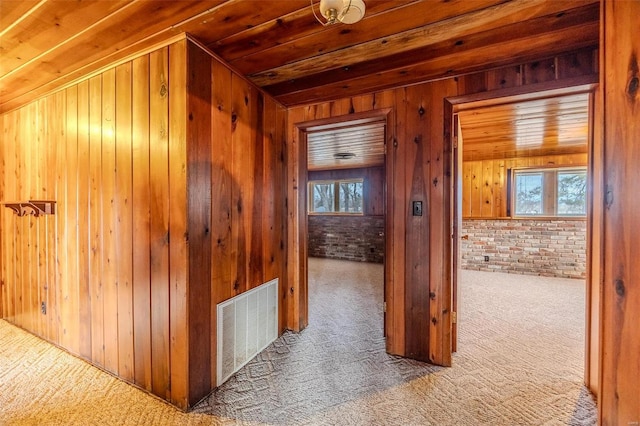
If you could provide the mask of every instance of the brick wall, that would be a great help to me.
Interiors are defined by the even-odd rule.
[[[329,215],[309,215],[308,220],[309,239],[308,237],[309,256],[378,263],[383,263],[384,249],[384,216],[351,216]]]
[[[463,221],[462,239],[460,245],[461,265],[463,269],[468,269],[571,278],[585,278],[586,270],[586,220],[546,220],[514,219],[494,220],[490,219],[474,220],[468,219]],[[485,261],[484,256],[489,256],[489,260]]]

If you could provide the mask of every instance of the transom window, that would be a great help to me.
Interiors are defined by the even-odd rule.
[[[363,214],[363,179],[350,179],[348,180],[322,181],[313,181],[309,182],[309,212],[316,214],[333,214],[337,213],[352,214]]]
[[[537,169],[538,170],[527,169],[513,170],[512,198],[515,216],[586,216],[586,196],[587,180],[586,167],[575,168]]]

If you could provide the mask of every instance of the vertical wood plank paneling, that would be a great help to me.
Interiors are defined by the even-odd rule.
[[[251,252],[252,218],[253,201],[252,197],[253,191],[251,184],[254,180],[255,147],[253,141],[250,116],[253,99],[250,85],[244,80],[232,73],[232,130],[231,139],[232,177],[234,184],[232,188],[232,215],[231,232],[232,244],[231,248],[232,258],[232,273],[234,294],[238,294],[250,289],[249,276],[249,257]]]
[[[98,75],[89,80],[89,173],[90,177],[89,200],[89,276],[91,300],[91,320],[92,362],[104,367],[104,307],[102,281],[103,234],[102,225],[102,197],[101,193],[102,181],[102,76]]]
[[[262,229],[266,224],[262,216],[263,212],[262,208],[265,194],[263,181],[264,175],[264,135],[265,131],[264,102],[264,95],[255,88],[251,86],[250,95],[250,108],[251,140],[253,156],[253,167],[252,180],[247,185],[251,190],[246,195],[252,200],[251,209],[248,216],[250,229],[247,239],[249,243],[247,273],[249,287],[253,288],[265,282],[263,267],[263,234]]]
[[[49,340],[48,315],[41,311],[41,302],[51,310],[52,306],[49,302],[47,288],[47,220],[30,219],[30,238],[28,243],[31,248],[31,278],[29,286],[31,293],[31,320],[36,333],[45,339]],[[53,147],[53,151],[55,156],[55,146],[54,135],[50,127],[54,120],[50,113],[54,108],[54,97],[51,95],[38,101],[37,117],[38,135],[35,144],[31,144],[31,164],[27,170],[32,177],[32,186],[28,196],[37,199],[45,198],[46,189],[51,181],[51,190],[55,193],[55,173],[52,180],[47,183],[47,159],[48,145]]]
[[[65,155],[66,171],[65,204],[66,212],[64,220],[66,221],[67,236],[65,245],[58,244],[57,254],[59,258],[66,253],[66,279],[62,279],[59,284],[61,290],[60,307],[60,345],[75,354],[80,354],[80,308],[79,304],[80,290],[78,268],[79,253],[78,240],[78,189],[79,185],[78,174],[78,86],[72,86],[66,90],[66,151]]]
[[[24,312],[27,329],[33,330],[38,336],[43,336],[40,309],[40,295],[41,289],[40,274],[43,272],[39,266],[38,257],[39,233],[39,223],[33,216],[27,216],[20,219],[25,239],[23,243],[23,251],[25,262],[23,266],[24,279],[22,285],[25,293],[23,301]],[[34,143],[26,144],[23,154],[22,161],[23,167],[21,176],[26,179],[23,193],[27,199],[36,199],[36,189],[38,185],[39,156],[40,148],[46,136],[46,105],[47,99],[43,98],[36,102],[30,112],[30,118],[34,131]]]
[[[472,162],[464,162],[463,165],[462,177],[463,181],[461,182],[462,188],[462,217],[471,217],[472,213],[471,207],[472,207],[471,199],[472,189],[472,175],[473,177]]]
[[[46,163],[47,185],[42,194],[47,199],[53,199],[57,201],[57,206],[64,204],[61,212],[56,215],[43,217],[46,230],[46,244],[44,253],[47,270],[45,284],[47,303],[47,318],[49,334],[49,340],[57,344],[60,344],[60,324],[61,282],[68,281],[68,263],[69,254],[66,250],[67,244],[67,212],[68,212],[66,191],[68,167],[57,167],[56,164],[65,164],[67,151],[66,127],[66,92],[61,91],[52,95],[52,109],[48,111],[48,123],[51,137],[46,146]]]
[[[452,362],[451,349],[451,251],[452,216],[451,207],[451,161],[452,147],[448,144],[451,140],[451,134],[452,116],[445,116],[443,99],[457,95],[457,84],[451,79],[434,82],[430,95],[433,107],[430,111],[431,168],[430,183],[431,211],[429,219],[431,223],[429,268],[430,272],[430,292],[436,295],[436,310],[430,309],[432,329],[429,331],[437,336],[433,346],[429,348],[431,361],[439,365],[450,366]]]
[[[151,322],[150,217],[150,119],[149,104],[150,94],[149,81],[150,77],[149,56],[145,55],[134,60],[132,64],[132,100],[133,104],[132,119],[132,191],[133,239],[132,245],[133,263],[134,372],[135,383],[147,391],[152,391]]]
[[[87,359],[92,359],[92,350],[94,346],[92,332],[93,328],[92,323],[92,285],[90,276],[91,254],[90,215],[91,169],[91,143],[90,96],[89,81],[84,81],[78,84],[78,146],[77,150],[78,178],[77,194],[78,198],[77,222],[78,232],[78,280],[79,292],[78,296],[79,304],[79,354]]]
[[[303,108],[299,108],[289,112],[288,120],[290,124],[287,151],[291,154],[287,156],[288,194],[287,236],[288,260],[287,280],[289,284],[287,291],[287,328],[298,332],[304,328],[300,318],[301,314],[300,309],[299,291],[306,279],[305,261],[301,253],[301,247],[300,226],[306,219],[306,212],[303,208],[305,201],[304,190],[304,183],[302,174],[306,163],[301,164],[302,154],[301,142],[298,129],[294,124],[305,121]]]
[[[0,284],[3,301],[3,318],[13,322],[15,310],[15,281],[14,269],[15,237],[14,228],[11,221],[14,214],[4,207],[0,212],[0,226],[2,233],[0,234],[2,273]],[[15,189],[15,175],[14,150],[17,131],[16,121],[20,118],[18,112],[12,112],[1,116],[2,122],[2,142],[0,146],[1,165],[0,176],[0,198],[4,200],[17,200],[14,195]]]
[[[601,359],[600,355],[601,345],[601,287],[603,270],[603,245],[604,183],[603,156],[604,150],[603,137],[604,133],[603,96],[603,88],[599,87],[590,98],[590,132],[591,142],[589,148],[587,177],[588,181],[587,185],[592,188],[592,192],[587,198],[587,268],[585,308],[587,320],[585,330],[586,335],[585,342],[585,385],[596,397],[599,392],[599,382],[601,367]]]
[[[233,290],[231,252],[232,191],[233,181],[230,171],[231,145],[232,113],[231,71],[221,63],[216,60],[211,60],[212,89],[211,122],[212,132],[211,139],[211,152],[210,156],[212,164],[211,177],[211,235],[212,239],[211,258],[211,295],[212,307],[210,311],[211,334],[210,345],[212,354],[217,354],[217,315],[215,305],[233,296]],[[217,373],[215,356],[211,356],[211,383],[217,383]]]
[[[287,202],[286,193],[287,182],[286,167],[287,110],[284,107],[276,106],[276,120],[274,140],[275,146],[275,161],[272,166],[274,175],[275,186],[273,188],[278,199],[274,207],[274,217],[276,229],[273,242],[274,246],[274,250],[271,254],[277,259],[277,264],[275,273],[279,280],[280,301],[279,308],[279,333],[283,333],[286,325],[286,317],[287,309],[286,300],[288,284],[287,278],[286,259],[288,251],[286,248],[287,238],[287,215],[286,204]],[[267,256],[267,261],[271,258]]]
[[[120,377],[128,381],[134,381],[133,304],[133,235],[132,195],[132,66],[130,61],[116,68],[115,105],[115,146],[116,194],[114,201],[115,221],[116,270],[118,353],[118,373]]]
[[[385,133],[385,149],[386,153],[383,177],[384,182],[382,211],[385,217],[385,252],[384,275],[384,301],[386,308],[384,315],[383,333],[386,337],[386,350],[391,353],[400,354],[404,348],[404,329],[397,333],[392,330],[399,326],[404,327],[404,313],[397,309],[397,304],[393,303],[396,287],[403,283],[394,281],[394,234],[393,207],[389,196],[395,184],[395,173],[393,168],[396,164],[395,155],[398,138],[396,122],[397,118],[397,112],[395,108],[395,96],[394,91],[388,90],[383,92],[374,94],[372,101],[372,108],[388,109]],[[403,303],[404,299],[398,302]]]
[[[27,312],[25,306],[27,295],[24,289],[26,256],[24,252],[26,244],[26,239],[27,235],[24,231],[24,219],[15,217],[14,221],[15,231],[14,233],[16,242],[15,251],[15,274],[16,280],[15,284],[16,304],[15,318],[17,326],[26,327],[25,312]],[[26,195],[24,188],[25,182],[27,178],[22,175],[26,145],[24,150],[18,149],[16,144],[15,154],[15,174],[16,200],[19,200]],[[32,133],[34,127],[29,118],[32,104],[20,110],[19,127],[18,134],[31,140],[35,140]]]
[[[2,238],[1,236],[9,234],[4,221],[4,209],[0,209],[0,313],[0,319],[4,319],[7,314],[7,285],[8,281],[7,276],[7,260],[5,259],[6,249],[5,245],[7,238]],[[0,191],[0,200],[7,200],[4,189],[6,177],[5,146],[9,144],[8,139],[9,127],[5,120],[8,115],[0,115]]]
[[[523,84],[530,84],[541,83],[556,80],[556,69],[555,58],[550,58],[525,64],[523,72]]]
[[[216,304],[233,296],[233,286],[231,254],[232,245],[231,234],[232,210],[232,190],[234,183],[231,173],[231,130],[238,116],[234,118],[231,88],[231,71],[218,61],[212,60],[212,95],[213,99],[211,116],[212,126],[212,198],[212,213],[211,228],[213,243],[211,258],[212,270],[212,288],[213,302]],[[212,320],[215,325],[215,312],[212,312]],[[212,342],[213,348],[216,342]]]
[[[103,324],[104,346],[104,367],[109,371],[117,375],[118,371],[118,297],[116,256],[120,255],[116,243],[116,223],[117,219],[115,206],[116,190],[116,174],[115,123],[116,119],[115,106],[115,69],[111,68],[102,74],[102,160],[100,193],[102,200],[102,223],[101,234],[103,243],[102,258],[102,276],[101,274],[104,314]]]
[[[597,67],[593,65],[598,63],[595,59],[593,49],[587,49],[585,50],[579,51],[560,56],[557,59],[557,74],[559,79],[575,77],[597,73]]]
[[[406,247],[404,237],[407,231],[405,215],[409,204],[405,189],[406,150],[409,143],[411,143],[407,121],[408,107],[407,109],[406,93],[407,89],[402,88],[395,91],[396,119],[396,136],[393,142],[393,149],[388,150],[392,155],[387,161],[391,161],[391,169],[387,168],[387,176],[391,175],[392,182],[389,188],[394,188],[388,199],[392,204],[388,209],[391,217],[387,216],[387,220],[394,225],[388,237],[392,239],[392,250],[390,263],[393,285],[386,304],[393,305],[394,315],[388,316],[394,341],[391,347],[392,352],[402,356],[406,353],[405,310],[405,282],[405,259]]]
[[[587,154],[568,154],[537,157],[510,158],[504,159],[467,161],[463,162],[463,180],[462,184],[463,190],[463,217],[481,217],[485,218],[506,217],[507,213],[508,187],[506,176],[508,170],[518,167],[542,167],[553,166],[557,167],[576,166],[584,166],[587,162]]]
[[[10,300],[7,304],[9,312],[9,318],[18,324],[19,299],[18,288],[19,283],[18,268],[19,263],[17,258],[19,247],[19,243],[16,222],[16,216],[12,213],[8,215],[5,208],[5,215],[7,235],[11,237],[7,245],[9,253],[6,255],[9,262],[7,269],[7,275],[11,281],[8,284],[8,293]],[[5,188],[7,199],[14,200],[19,200],[18,187],[18,182],[19,178],[18,173],[17,155],[18,139],[21,131],[20,122],[22,115],[22,111],[16,111],[11,114],[12,116],[9,122],[13,130],[6,152],[7,175],[8,179],[5,184]]]
[[[149,132],[150,154],[150,200],[151,295],[152,388],[153,393],[165,399],[170,400],[170,380],[169,287],[169,193],[168,98],[168,47],[150,53],[150,123]]]
[[[495,160],[493,166],[492,188],[493,200],[493,214],[499,217],[505,217],[507,214],[506,202],[507,198],[506,189],[507,188],[506,181],[506,177],[505,160]]]
[[[481,217],[482,207],[482,161],[475,161],[471,163],[471,207],[470,209],[471,213],[471,217]]]
[[[276,131],[277,121],[277,106],[274,100],[264,98],[264,129],[259,146],[264,147],[262,167],[262,173],[260,185],[263,192],[262,209],[259,220],[265,224],[262,228],[260,238],[262,246],[261,258],[264,260],[262,273],[264,282],[278,277],[277,265],[279,240],[281,230],[277,225],[276,209],[280,201],[277,192],[282,182],[280,178],[282,169],[278,165],[279,142]]]
[[[425,326],[430,323],[429,272],[429,262],[424,260],[430,258],[430,228],[431,200],[429,188],[432,163],[429,132],[430,121],[428,112],[432,109],[431,100],[424,85],[406,91],[406,118],[407,132],[401,136],[400,143],[405,145],[405,167],[400,169],[404,174],[404,187],[408,202],[404,206],[404,215],[406,223],[406,262],[404,266],[406,287],[405,298],[405,353],[408,357],[425,361],[429,360],[430,327]],[[416,215],[413,211],[413,205],[416,201],[422,203],[422,215]]]
[[[191,341],[204,341],[208,344],[200,350],[208,350],[209,330],[205,328],[196,331],[190,336],[188,325],[204,317],[208,325],[209,307],[207,293],[201,294],[197,285],[190,289],[189,244],[198,250],[204,250],[203,256],[210,252],[200,242],[207,225],[194,229],[188,226],[193,215],[187,198],[195,191],[194,197],[201,197],[203,212],[195,210],[202,215],[209,216],[211,211],[205,206],[210,205],[210,178],[194,182],[188,181],[188,177],[198,165],[189,164],[187,158],[187,148],[192,142],[197,145],[199,134],[187,135],[187,114],[192,125],[207,120],[201,115],[187,109],[187,73],[191,81],[193,71],[191,62],[187,64],[186,40],[170,45],[168,54],[169,126],[168,142],[169,174],[169,233],[171,237],[169,248],[169,317],[171,401],[181,407],[188,407],[190,376],[191,367],[189,357]],[[192,289],[196,299],[204,304],[199,311],[194,309],[191,318],[187,298]],[[199,159],[196,155],[195,162],[204,162],[201,168],[211,167],[207,158],[209,152]],[[203,270],[204,280],[209,291],[210,275]],[[200,262],[195,266],[205,269],[209,267],[208,262]],[[210,374],[207,370],[202,372],[207,384]],[[210,82],[210,73],[194,78],[203,77]],[[205,56],[203,66],[210,61]],[[196,357],[209,354],[192,354]],[[195,269],[194,279],[199,271]],[[209,131],[203,136],[210,137]],[[205,95],[210,96],[210,88]]]
[[[14,273],[15,281],[13,286],[15,295],[14,316],[16,325],[23,326],[23,320],[22,311],[23,313],[22,300],[23,296],[22,289],[22,237],[21,239],[22,231],[19,220],[14,216],[11,221],[11,225],[14,243],[13,251],[14,265]],[[14,200],[20,200],[22,189],[22,184],[20,181],[21,159],[21,152],[17,147],[19,142],[15,139],[14,144],[15,149],[12,153],[13,161],[13,173],[14,179],[12,183],[14,194]],[[24,135],[31,136],[26,132],[24,123],[28,120],[27,109],[26,107],[18,111],[15,123],[16,127],[16,139],[19,134],[21,139]]]
[[[494,162],[491,160],[482,160],[482,176],[481,183],[482,187],[481,210],[481,217],[493,217],[494,213],[493,209],[494,205],[493,200],[493,174]]]
[[[521,66],[511,66],[487,71],[487,90],[493,90],[502,89],[520,86],[522,84],[521,79]]]
[[[0,314],[104,368],[184,408],[208,393],[215,376],[213,300],[262,284],[268,278],[280,277],[283,301],[288,295],[286,274],[285,149],[288,112],[223,66],[196,47],[187,59],[184,41],[111,69],[1,117],[3,128],[0,156],[0,198],[52,198],[58,200],[56,215],[44,218],[20,218],[0,212],[0,272],[3,282],[0,292]],[[336,103],[336,111],[354,111],[374,102],[371,96]],[[215,222],[211,208],[212,194],[220,195],[220,205],[226,205],[217,221],[219,240],[210,236]],[[220,264],[219,281],[212,272],[216,250],[228,257]],[[303,329],[306,310],[294,321]],[[40,314],[40,301],[47,301],[47,315]],[[32,144],[3,143],[7,140],[31,140]],[[282,301],[280,308],[282,330],[286,311]],[[297,288],[294,295],[306,298],[305,288]],[[219,180],[211,160],[217,161]]]
[[[184,349],[183,361],[175,357],[172,351],[172,385],[175,370],[179,373],[183,373],[173,361],[184,362],[189,368],[184,373],[184,384],[188,386],[188,395],[184,395],[183,406],[192,405],[208,394],[215,383],[211,381],[215,355],[211,350],[211,336],[215,334],[211,326],[211,313],[216,310],[212,303],[211,288],[212,268],[211,264],[212,244],[211,232],[212,212],[212,106],[212,60],[208,54],[192,43],[180,46],[182,57],[175,61],[176,70],[182,70],[187,62],[187,74],[176,80],[176,72],[171,73],[173,83],[188,88],[186,98],[182,98],[172,114],[183,123],[175,123],[174,128],[184,131],[180,141],[186,141],[186,145],[177,142],[175,148],[180,148],[180,153],[171,154],[171,158],[181,157],[187,168],[187,172],[181,184],[181,199],[172,201],[177,205],[185,203],[188,216],[184,222],[177,225],[189,230],[189,246],[185,243],[183,247],[185,258],[184,286],[188,285],[189,299],[185,299],[183,311],[172,309],[184,322],[184,330],[178,330],[190,339],[176,349]],[[174,388],[171,395],[177,400]],[[172,63],[177,57],[172,54]],[[172,224],[175,217],[172,213]]]
[[[599,389],[599,420],[602,425],[631,425],[640,422],[640,405],[638,401],[638,384],[640,380],[640,334],[638,330],[638,313],[640,309],[640,287],[637,282],[640,271],[640,252],[637,237],[640,233],[640,199],[637,195],[637,186],[640,179],[640,144],[640,39],[637,32],[640,27],[640,2],[606,0],[602,3],[601,26],[604,53],[600,76],[600,80],[604,95],[602,110],[604,114],[604,182],[605,186],[604,235],[604,260],[601,328],[602,349],[601,378]]]

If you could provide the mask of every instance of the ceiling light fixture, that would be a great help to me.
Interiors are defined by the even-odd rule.
[[[338,21],[347,24],[352,24],[361,20],[364,16],[366,8],[365,4],[363,0],[320,0],[319,7],[320,13],[327,21],[323,22],[316,13],[314,6],[313,0],[310,0],[313,13],[318,22],[325,26],[337,23]]]
[[[351,152],[339,152],[333,154],[334,159],[340,159],[338,160],[346,159],[350,159],[356,156],[355,155],[355,154]]]

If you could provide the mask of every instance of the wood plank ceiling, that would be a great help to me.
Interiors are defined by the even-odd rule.
[[[324,26],[314,19],[309,0],[266,0],[148,1],[122,0],[73,2],[58,0],[0,0],[0,112],[13,109],[116,61],[157,45],[170,37],[186,31],[286,106],[323,101],[548,57],[565,52],[598,46],[599,0],[423,0],[391,1],[367,0],[366,18],[356,24]]]
[[[385,131],[386,121],[375,121],[365,120],[361,123],[356,121],[344,123],[340,126],[330,126],[325,129],[320,129],[310,132],[307,137],[308,163],[307,167],[309,171],[320,170],[355,168],[371,167],[384,165],[385,157]]]
[[[463,159],[466,161],[571,154],[587,152],[589,129],[589,94],[582,93],[541,99],[497,105],[465,110],[458,113],[463,143]]]

